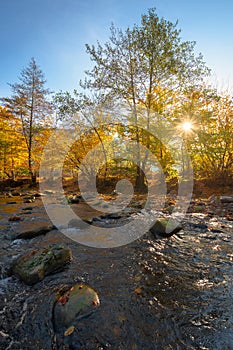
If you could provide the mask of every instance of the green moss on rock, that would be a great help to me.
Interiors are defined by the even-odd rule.
[[[150,228],[150,230],[153,234],[157,234],[163,237],[169,237],[174,234],[178,232],[182,229],[182,225],[180,223],[173,219],[159,218],[158,218],[154,225]]]
[[[55,272],[63,268],[66,264],[70,262],[72,258],[72,254],[71,249],[63,245],[54,245],[47,247],[43,248],[34,250],[22,255],[17,259],[13,265],[12,270],[12,274],[16,275],[23,281],[28,285],[32,285],[42,280],[45,276]]]

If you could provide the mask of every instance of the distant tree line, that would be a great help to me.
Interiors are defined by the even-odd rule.
[[[205,82],[210,72],[205,63],[201,54],[195,55],[195,42],[183,41],[177,23],[173,23],[157,16],[155,9],[149,9],[147,14],[142,15],[140,24],[124,30],[111,26],[109,39],[105,44],[86,45],[86,50],[93,64],[91,69],[86,72],[86,77],[79,85],[79,89],[72,92],[62,91],[52,94],[45,86],[46,82],[43,73],[33,57],[27,67],[21,71],[19,82],[11,85],[13,95],[1,98],[2,104],[0,111],[0,175],[1,179],[27,175],[35,183],[43,149],[54,129],[64,127],[77,133],[79,137],[65,157],[64,170],[74,174],[81,172],[90,177],[98,163],[94,156],[91,162],[82,163],[88,152],[99,145],[104,157],[104,164],[98,174],[103,177],[126,176],[130,177],[138,189],[146,188],[146,174],[151,171],[149,159],[150,153],[155,156],[167,180],[185,175],[184,149],[190,155],[196,178],[221,179],[226,182],[232,179],[233,169],[233,97],[227,92],[221,93]],[[117,150],[120,144],[125,144],[125,149],[120,154]],[[61,145],[69,140],[56,140]],[[133,150],[130,141],[134,141],[136,146]],[[129,159],[128,154],[134,154]],[[176,144],[180,145],[179,151]]]

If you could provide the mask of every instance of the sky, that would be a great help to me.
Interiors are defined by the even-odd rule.
[[[207,65],[212,71],[211,83],[218,88],[233,90],[233,0],[197,0],[193,1],[185,0],[6,0],[0,0],[1,15],[0,26],[0,43],[1,47],[0,60],[0,97],[6,97],[11,95],[11,89],[9,85],[17,82],[21,71],[27,66],[33,56],[42,70],[47,81],[46,87],[55,92],[62,90],[71,92],[78,87],[79,81],[84,78],[84,71],[91,68],[91,63],[85,49],[85,44],[96,44],[97,40],[104,44],[108,39],[111,23],[118,27],[123,29],[134,24],[140,24],[141,15],[147,13],[148,9],[155,6],[158,16],[174,22],[178,19],[178,26],[181,30],[182,40],[196,41],[195,53],[201,52]]]

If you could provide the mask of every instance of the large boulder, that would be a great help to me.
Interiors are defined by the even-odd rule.
[[[40,249],[36,249],[29,252],[18,257],[14,263],[11,269],[11,273],[17,276],[28,285],[32,285],[42,280],[45,276],[58,271],[62,269],[65,265],[71,261],[72,257],[72,253],[69,247],[62,245],[56,245],[58,244],[46,247]]]
[[[150,230],[153,234],[161,236],[167,238],[165,237],[169,237],[178,232],[183,228],[181,224],[175,220],[174,219],[158,218],[155,223],[150,229]]]
[[[98,295],[94,289],[90,286],[82,283],[78,283],[69,289],[58,294],[56,297],[53,314],[54,325],[56,330],[57,330],[71,326],[73,321],[87,316],[96,310],[100,303]]]

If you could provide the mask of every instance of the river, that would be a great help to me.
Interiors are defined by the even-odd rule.
[[[49,221],[39,198],[32,205],[33,209],[27,214],[21,210],[28,205],[16,198],[16,204],[6,204],[11,200],[2,197],[0,211],[1,259],[0,302],[1,325],[0,330],[0,348],[6,350],[39,350],[66,349],[99,350],[103,349],[126,350],[184,350],[193,349],[224,350],[233,349],[233,222],[221,217],[217,217],[200,214],[187,214],[183,221],[184,229],[168,239],[157,239],[149,232],[130,244],[116,248],[106,249],[92,248],[72,241],[57,230],[53,230],[45,235],[28,240],[11,240],[11,234],[19,229],[19,224],[29,228],[39,223]],[[47,277],[33,286],[28,286],[13,276],[9,277],[7,271],[15,257],[25,251],[46,245],[52,242],[64,242],[72,249],[73,259],[69,267],[63,271]],[[65,337],[61,334],[56,334],[53,325],[53,307],[57,291],[64,285],[72,286],[78,281],[89,283],[98,293],[101,305],[93,314],[76,321],[75,330],[70,336]],[[15,213],[20,213],[25,219],[21,222],[9,222],[8,218]],[[207,224],[207,229],[189,224],[199,222]]]

